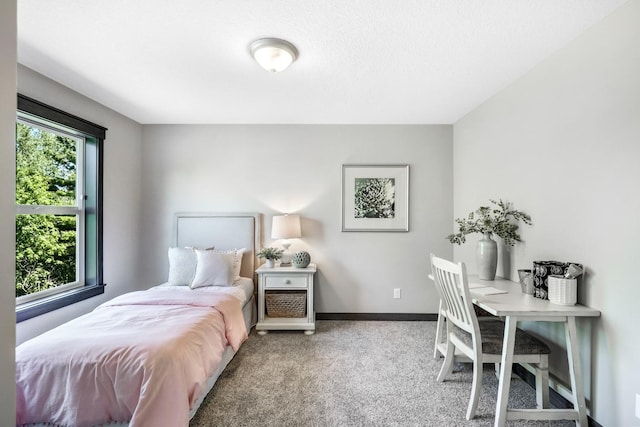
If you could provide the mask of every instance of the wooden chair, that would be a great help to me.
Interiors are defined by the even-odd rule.
[[[432,275],[441,298],[447,329],[445,360],[437,378],[438,383],[444,381],[447,376],[451,374],[456,351],[460,352],[473,361],[473,373],[472,390],[466,417],[468,421],[475,417],[482,382],[483,363],[499,363],[501,359],[504,330],[504,323],[500,321],[478,321],[472,302],[464,263],[453,263],[431,254]],[[548,360],[549,348],[545,343],[517,328],[514,351],[514,363],[531,363],[536,369],[536,394],[538,407],[544,408],[548,407],[549,396],[548,375]]]
[[[441,299],[439,303],[436,331],[433,356],[436,360],[445,356],[447,343],[446,324],[446,315],[442,299]],[[500,319],[488,313],[484,310],[474,305],[474,310],[479,321],[500,321]],[[473,361],[466,356],[461,351],[457,350],[455,353],[455,363],[469,363]],[[499,363],[496,363],[496,375],[499,375]],[[433,275],[429,274],[429,279],[436,281]]]

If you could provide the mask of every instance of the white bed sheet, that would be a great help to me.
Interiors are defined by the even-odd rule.
[[[220,292],[232,295],[240,300],[242,304],[251,299],[254,293],[254,283],[252,279],[243,277],[239,277],[231,286],[213,286],[201,287],[193,289],[187,286],[177,286],[164,283],[153,287],[159,289],[182,289],[188,292]]]

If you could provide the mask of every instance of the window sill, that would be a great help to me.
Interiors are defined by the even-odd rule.
[[[18,323],[75,303],[104,293],[104,284],[85,286],[79,289],[75,289],[70,291],[20,305],[16,307],[16,322]]]

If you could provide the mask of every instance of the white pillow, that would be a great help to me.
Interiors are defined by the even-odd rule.
[[[193,289],[206,286],[232,286],[234,279],[234,275],[233,265],[235,258],[235,254],[231,253],[226,254],[215,251],[209,251],[196,249],[197,264],[195,274],[189,286]]]
[[[243,254],[246,250],[246,248],[239,249],[234,249],[219,251],[215,251],[222,254],[234,254],[233,270],[233,274],[234,280],[240,279],[240,274],[242,263]]]
[[[192,282],[196,270],[197,258],[193,248],[189,247],[171,247],[168,249],[169,269],[168,283],[175,286],[187,286]]]

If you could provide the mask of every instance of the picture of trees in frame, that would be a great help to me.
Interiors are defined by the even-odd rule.
[[[408,165],[343,165],[342,172],[342,231],[408,231],[408,181],[409,169]]]

